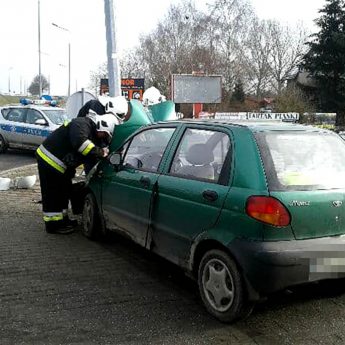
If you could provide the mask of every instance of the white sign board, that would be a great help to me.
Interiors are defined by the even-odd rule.
[[[292,122],[300,120],[299,119],[299,113],[254,113],[250,112],[218,113],[218,111],[215,115],[215,119],[232,120],[273,120],[288,121]]]
[[[193,104],[198,103],[221,103],[222,89],[221,91],[222,77],[220,76],[202,76],[182,74],[172,74],[172,100],[176,103],[189,103]]]
[[[66,103],[66,113],[70,116],[68,117],[72,118],[76,117],[80,109],[84,104],[90,100],[95,99],[97,99],[94,95],[86,91],[77,91],[69,97]]]

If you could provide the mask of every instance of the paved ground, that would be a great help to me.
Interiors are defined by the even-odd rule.
[[[35,154],[33,151],[29,151],[17,150],[9,149],[5,154],[1,153],[0,156],[0,172],[2,171],[20,167],[26,165],[32,164],[36,162]]]
[[[32,190],[12,190],[0,193],[0,345],[36,344],[40,345],[57,344],[178,344],[334,344],[345,344],[345,281],[321,285],[313,285],[297,289],[290,293],[277,294],[258,306],[250,318],[234,325],[225,325],[216,321],[206,313],[199,299],[196,286],[175,267],[122,238],[114,236],[106,243],[92,242],[83,237],[80,232],[70,235],[50,235],[45,233],[41,219],[39,185]],[[32,165],[22,170],[12,170],[1,175],[11,177],[36,173],[36,166]]]

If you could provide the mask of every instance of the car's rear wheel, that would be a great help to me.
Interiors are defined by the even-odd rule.
[[[241,318],[250,314],[252,310],[252,304],[248,304],[246,291],[243,279],[234,260],[225,252],[221,250],[209,250],[203,257],[199,265],[198,278],[199,291],[203,302],[208,312],[221,321],[229,323]]]
[[[0,153],[5,153],[7,150],[8,146],[5,140],[1,134],[0,135]]]
[[[91,193],[86,195],[84,202],[82,221],[83,225],[82,230],[83,235],[90,239],[99,239],[105,237],[107,233],[102,215],[100,214],[99,210],[95,196]]]

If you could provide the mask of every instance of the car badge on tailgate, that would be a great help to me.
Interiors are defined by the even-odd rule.
[[[310,201],[302,201],[292,200],[289,204],[289,206],[297,206],[299,207],[310,206]]]
[[[340,207],[342,205],[342,201],[336,200],[337,201],[333,201],[332,203],[334,207]]]

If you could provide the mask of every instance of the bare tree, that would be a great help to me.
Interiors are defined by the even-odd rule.
[[[197,10],[192,2],[185,2],[178,5],[172,5],[164,19],[160,22],[155,30],[149,34],[141,37],[139,51],[144,63],[147,67],[148,71],[145,75],[148,80],[148,84],[154,85],[160,89],[164,94],[169,94],[170,79],[171,73],[191,73],[194,71],[206,70],[211,71],[210,65],[213,60],[209,51],[205,45],[206,40],[204,26],[207,24],[205,18],[206,16]]]
[[[212,19],[210,22],[213,27],[212,32],[212,36],[209,37],[212,48],[216,49],[217,54],[217,58],[219,62],[219,72],[223,75],[224,81],[224,89],[231,92],[234,88],[236,80],[243,79],[242,72],[241,58],[243,42],[246,40],[248,25],[250,23],[255,19],[255,15],[248,0],[217,0],[211,8],[210,6],[211,12],[210,16]]]
[[[197,10],[193,0],[185,0],[181,3],[170,6],[165,17],[161,20],[153,31],[140,37],[138,47],[125,53],[121,63],[122,76],[131,77],[145,77],[145,87],[155,86],[163,93],[169,97],[171,73],[184,73],[189,74],[195,71],[210,74],[219,74],[223,76],[223,101],[229,104],[237,80],[241,80],[245,93],[254,95],[259,99],[267,95],[281,92],[286,78],[298,64],[303,53],[303,43],[305,39],[305,32],[301,26],[293,30],[274,21],[263,21],[258,19],[253,10],[249,0],[217,0],[209,5],[207,14]],[[106,65],[99,67],[91,76],[91,82],[94,89],[98,90],[100,77],[106,77]]]
[[[284,85],[284,82],[291,74],[301,62],[303,56],[306,52],[306,48],[305,43],[307,39],[307,34],[305,29],[300,25],[293,29],[288,26],[283,26],[275,21],[268,21],[268,32],[271,45],[269,55],[270,72],[272,76],[272,87],[276,93],[280,94]]]
[[[242,57],[244,69],[245,69],[247,92],[252,93],[259,99],[268,92],[271,79],[270,71],[269,58],[270,50],[272,49],[269,34],[269,27],[267,22],[256,19],[252,22],[247,39],[244,43],[242,49]]]
[[[143,78],[145,77],[145,73],[146,67],[144,62],[141,56],[140,52],[138,48],[135,48],[130,50],[126,51],[123,57],[120,61],[121,69],[120,67],[121,72],[121,76],[124,78]]]
[[[105,62],[99,66],[98,67],[98,68],[90,73],[90,82],[89,86],[91,90],[93,90],[95,95],[98,95],[100,91],[100,82],[102,78],[107,78],[107,63]]]

